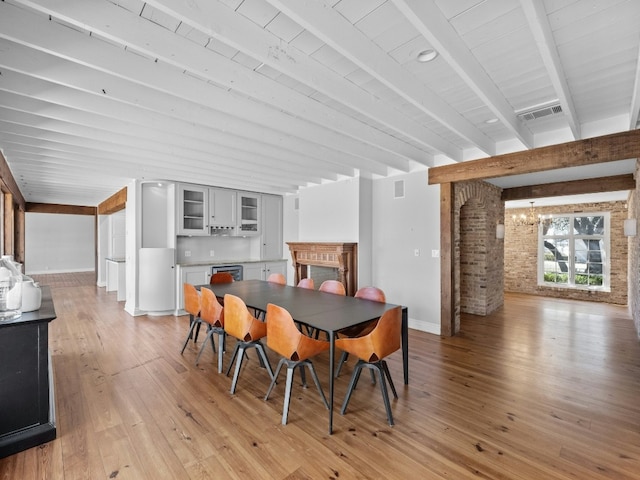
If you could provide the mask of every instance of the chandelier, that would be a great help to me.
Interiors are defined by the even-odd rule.
[[[515,226],[529,226],[533,227],[542,224],[547,224],[552,220],[551,216],[544,216],[535,213],[534,207],[534,203],[535,202],[531,201],[529,210],[527,213],[523,213],[519,215],[512,215],[512,224]]]

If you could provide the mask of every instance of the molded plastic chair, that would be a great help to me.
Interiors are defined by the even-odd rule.
[[[218,272],[213,274],[212,274],[210,278],[210,283],[211,285],[218,284],[230,283],[234,282],[234,278],[232,274],[228,272]]]
[[[353,297],[361,298],[378,302],[386,303],[386,297],[383,291],[376,287],[367,286],[359,289]],[[340,335],[348,337],[356,337],[365,335],[371,331],[375,326],[378,321],[374,321],[361,325],[351,327],[340,332]],[[348,352],[343,352],[335,373],[335,379],[339,376],[342,367],[348,357]],[[372,371],[372,380],[375,381],[375,377]]]
[[[308,289],[315,289],[314,280],[311,278],[303,278],[298,282],[297,287]]]
[[[334,280],[325,280],[320,286],[318,290],[329,293],[341,295],[346,295],[346,290],[344,286],[340,281]]]
[[[400,348],[401,344],[401,307],[397,306],[387,311],[381,316],[373,330],[367,335],[355,338],[341,338],[335,340],[335,345],[342,350],[354,355],[359,358],[352,374],[348,388],[340,413],[344,415],[350,399],[359,379],[362,368],[368,368],[378,373],[380,386],[384,402],[388,420],[390,426],[394,425],[385,378],[387,378],[395,399],[398,396],[389,372],[385,358]]]
[[[268,282],[275,283],[282,285],[286,285],[286,280],[285,276],[281,273],[271,273],[267,279]]]
[[[187,345],[189,340],[193,335],[193,331],[196,325],[200,326],[200,319],[199,317],[201,309],[201,299],[200,294],[193,284],[185,283],[183,284],[184,310],[190,315],[190,327],[181,351],[181,355],[182,355]],[[197,331],[193,342],[197,342]]]
[[[218,335],[218,373],[222,373],[223,359],[223,355],[225,348],[224,311],[222,306],[218,301],[213,291],[208,288],[202,288],[200,292],[201,294],[201,308],[200,317],[201,323],[205,323],[207,328],[207,334],[196,359],[196,366],[208,340],[210,340],[214,355],[216,353],[215,344],[213,338],[214,333]]]
[[[269,303],[267,309],[267,346],[274,351],[282,356],[265,397],[266,401],[275,385],[278,376],[283,365],[287,364],[287,374],[282,419],[282,424],[286,426],[291,395],[293,376],[296,367],[301,367],[302,383],[306,387],[306,380],[304,374],[304,366],[308,367],[317,388],[327,409],[329,405],[323,392],[313,365],[309,358],[329,349],[329,342],[314,339],[302,334],[296,327],[290,314],[286,309]]]
[[[236,365],[231,388],[231,394],[235,393],[236,386],[245,352],[248,348],[256,348],[263,364],[267,369],[270,379],[273,379],[273,372],[266,354],[264,347],[260,341],[267,333],[267,325],[256,318],[250,313],[243,300],[234,295],[226,294],[224,298],[224,326],[226,334],[235,337],[237,340],[233,354],[226,373],[228,376],[235,359]]]

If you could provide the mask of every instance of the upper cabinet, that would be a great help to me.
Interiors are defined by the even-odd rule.
[[[215,234],[233,234],[237,224],[237,191],[223,188],[209,188],[209,219],[210,233]]]
[[[178,184],[178,202],[177,235],[209,235],[208,220],[209,188],[195,185]]]
[[[260,219],[261,195],[257,193],[247,192],[237,192],[238,212],[238,224],[237,231],[238,235],[260,235]]]
[[[262,197],[261,222],[262,226],[261,229],[262,233],[261,258],[265,260],[283,259],[283,196],[263,194]]]

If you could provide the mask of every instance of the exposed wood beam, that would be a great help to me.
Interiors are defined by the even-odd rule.
[[[126,208],[127,194],[127,187],[123,187],[122,189],[98,205],[97,213],[102,215],[111,214]]]
[[[556,46],[555,41],[544,6],[544,2],[537,0],[520,0],[522,7],[544,63],[561,105],[562,109],[575,139],[577,140],[581,138],[581,130],[574,104],[558,52]]]
[[[33,203],[27,203],[26,208],[26,213],[36,213],[59,214],[82,215],[95,216],[97,211],[96,207],[86,206],[67,205],[57,204]]]
[[[493,178],[553,170],[563,168],[603,163],[640,157],[640,130],[632,130],[608,135],[555,145],[481,159],[430,168],[428,174],[428,184],[436,184]]]
[[[526,126],[519,121],[512,107],[476,58],[433,0],[392,0],[396,6],[422,35],[439,53],[454,70],[502,123],[509,130],[519,139],[526,148],[533,148],[533,136]]]
[[[17,184],[9,167],[2,151],[0,151],[0,179],[9,193],[11,193],[14,202],[18,205],[21,210],[25,210],[25,200]]]
[[[636,184],[633,173],[614,176],[552,183],[509,188],[503,189],[501,197],[503,201],[519,200],[533,198],[541,198],[570,195],[619,191],[628,190],[635,190]]]
[[[440,186],[440,259],[441,269],[440,273],[441,299],[441,335],[446,336],[452,336],[456,334],[455,284],[454,241],[455,230],[454,209],[454,183],[445,183]]]
[[[396,61],[383,51],[354,26],[342,15],[328,5],[320,2],[301,2],[297,0],[266,0],[307,30],[312,33],[403,98],[414,107],[433,118],[489,155],[495,153],[495,144],[482,132],[452,108],[429,88],[422,83],[411,73],[402,68]]]

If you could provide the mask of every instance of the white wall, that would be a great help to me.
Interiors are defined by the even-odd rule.
[[[26,275],[35,274],[95,271],[95,216],[79,215],[32,213],[26,212],[25,217],[25,271]]]
[[[407,306],[410,320],[409,327],[440,334],[440,258],[432,258],[432,250],[440,250],[440,197],[439,186],[428,186],[427,171],[420,171],[409,174],[381,179],[373,181],[373,284],[383,289],[389,302]],[[394,198],[394,182],[404,180],[404,198]],[[419,249],[419,256],[415,256],[415,249]]]
[[[297,224],[299,241],[336,241],[359,242],[359,286],[374,285],[384,289],[388,302],[408,306],[410,327],[440,334],[440,259],[431,256],[432,250],[439,250],[439,186],[428,186],[427,172],[424,170],[404,175],[374,180],[356,178],[334,183],[306,188],[300,191],[299,211],[293,209],[293,199],[290,203],[285,202],[285,241],[295,241],[293,230]],[[405,180],[405,198],[394,199],[394,183],[398,180]],[[414,256],[415,249],[419,249],[420,255]]]

